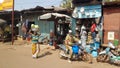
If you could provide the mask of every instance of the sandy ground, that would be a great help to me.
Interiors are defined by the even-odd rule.
[[[26,42],[20,41],[18,43],[18,41],[13,45],[10,44],[12,43],[0,43],[0,68],[120,68],[120,67],[113,65],[112,65],[105,63],[98,63],[94,60],[93,64],[89,64],[81,61],[82,62],[75,61],[71,63],[68,63],[68,61],[63,59],[60,59],[58,55],[58,50],[52,50],[50,46],[50,48],[48,48],[48,45],[40,45],[41,49],[41,52],[39,54],[39,58],[37,59],[33,59],[31,55],[31,46],[26,44],[24,43]]]

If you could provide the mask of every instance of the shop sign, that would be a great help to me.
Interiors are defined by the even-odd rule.
[[[99,5],[91,5],[89,6],[81,6],[75,7],[75,8],[72,15],[74,18],[96,18],[101,17],[102,13],[102,8],[101,7],[103,6]]]

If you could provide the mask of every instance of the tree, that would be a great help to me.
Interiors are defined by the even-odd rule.
[[[120,0],[103,0],[103,2],[109,2],[120,1]]]
[[[60,6],[61,7],[69,9],[73,8],[72,7],[72,0],[63,0]]]

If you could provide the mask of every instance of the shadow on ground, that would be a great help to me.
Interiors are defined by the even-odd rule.
[[[52,53],[48,51],[38,56],[38,58],[40,58],[44,57],[48,55],[52,55]]]

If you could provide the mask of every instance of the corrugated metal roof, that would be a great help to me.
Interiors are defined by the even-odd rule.
[[[87,5],[98,4],[102,3],[102,0],[73,0],[72,2],[75,6],[82,5]]]
[[[120,5],[120,1],[112,1],[110,2],[103,2],[103,5]]]
[[[22,10],[23,12],[26,11],[33,11],[42,10],[46,8],[40,6],[36,6],[35,8],[26,9]]]

